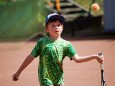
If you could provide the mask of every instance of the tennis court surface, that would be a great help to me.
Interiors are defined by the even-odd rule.
[[[18,81],[16,82],[12,81],[12,76],[17,70],[22,63],[26,57],[31,51],[35,45],[37,43],[35,42],[10,42],[2,43],[1,41],[0,46],[0,82],[0,86],[39,86],[37,71],[38,63],[39,59],[37,58],[24,70],[20,76]],[[104,65],[105,71],[105,75],[106,85],[109,86],[114,86],[115,84],[115,45],[115,40],[113,39],[105,39],[87,40],[78,40],[68,39],[73,45],[77,51],[77,53],[81,56],[95,54],[99,52],[101,52],[104,54],[105,60]],[[77,65],[74,61],[70,61],[68,57],[66,57],[64,61],[64,80],[65,86],[101,86],[101,77],[100,64],[95,60],[89,62],[83,63],[77,63]]]

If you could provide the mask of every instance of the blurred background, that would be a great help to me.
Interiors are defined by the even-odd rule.
[[[64,16],[66,20],[65,22],[65,26],[66,30],[64,30],[63,35],[69,35],[73,37],[75,37],[78,32],[78,35],[81,30],[84,31],[92,31],[94,32],[98,30],[103,30],[103,13],[104,15],[103,8],[103,0],[60,0],[60,5],[58,6],[57,7],[56,0],[0,0],[0,41],[22,41],[30,39],[38,35],[39,34],[45,35],[45,21],[44,23],[46,16],[50,13],[55,12],[59,13]],[[100,10],[97,12],[93,12],[91,9],[91,4],[95,2],[97,2],[100,6]],[[57,0],[58,3],[59,0]]]
[[[115,67],[115,54],[115,6],[115,0],[0,0],[0,69],[1,67],[0,74],[0,86],[37,86],[39,84],[37,74],[37,69],[39,58],[36,59],[38,60],[34,60],[30,66],[24,70],[18,82],[13,82],[12,80],[12,76],[17,70],[28,54],[30,54],[38,39],[43,36],[46,35],[45,28],[45,20],[47,15],[54,12],[58,13],[64,16],[65,17],[64,30],[61,36],[70,41],[77,51],[77,53],[81,56],[95,54],[101,52],[104,54],[105,62],[104,61],[105,73],[105,79],[108,86],[114,86],[115,81],[115,77],[114,75],[115,71],[114,67]],[[96,60],[81,64],[77,64],[74,62],[69,60],[69,58],[65,58],[64,62],[65,82],[66,86],[101,86],[101,76],[100,65],[95,61]],[[99,10],[94,12],[91,8],[92,3],[98,3],[100,7],[100,9]]]
[[[112,25],[114,25],[113,20],[111,19],[114,19],[115,20],[113,16],[111,16],[113,13],[112,12],[113,8],[109,9],[108,10],[105,8],[112,6],[112,3],[106,4],[108,3],[107,0],[33,0],[0,0],[0,40],[1,42],[8,41],[21,41],[30,40],[33,38],[41,36],[46,35],[45,30],[45,19],[48,14],[54,12],[58,13],[64,16],[65,17],[64,30],[62,36],[66,36],[77,37],[83,35],[87,36],[85,35],[89,34],[92,35],[108,35],[106,34],[105,33],[105,29],[107,26],[106,32],[109,32],[108,28],[112,28],[111,33],[112,31],[113,33],[113,29]],[[91,9],[91,5],[94,3],[98,3],[100,7],[99,11],[95,12]],[[104,12],[104,10],[109,11],[111,10],[111,15],[107,12]],[[104,17],[105,13],[107,17]],[[106,26],[105,24],[106,22]],[[108,27],[107,25],[108,23]]]
[[[46,16],[48,13],[48,9],[46,9],[46,4],[44,0],[0,0],[0,41],[19,41],[26,40],[34,35],[34,34],[42,32],[44,33],[44,20]]]

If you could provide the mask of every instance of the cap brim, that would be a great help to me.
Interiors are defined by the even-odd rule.
[[[58,19],[63,23],[64,23],[64,19],[65,20],[63,16],[59,15],[56,15],[52,16],[49,18],[47,22],[53,19]]]

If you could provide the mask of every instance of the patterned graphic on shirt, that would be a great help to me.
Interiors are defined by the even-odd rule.
[[[62,39],[56,40],[54,41],[47,37],[45,37],[41,39],[37,42],[37,44],[33,50],[31,54],[35,57],[39,56],[40,54],[39,68],[38,72],[39,76],[39,78],[41,85],[50,85],[55,84],[55,85],[63,83],[63,63],[62,65],[63,60],[65,57],[66,56],[70,57],[70,60],[72,56],[75,55],[76,52],[75,51],[73,47],[70,42],[66,41]]]

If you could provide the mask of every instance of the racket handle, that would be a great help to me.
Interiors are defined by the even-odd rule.
[[[98,56],[103,57],[103,53],[98,53]]]
[[[101,70],[104,70],[104,66],[105,65],[101,64]]]
[[[101,64],[101,70],[104,70],[104,66],[105,65]],[[103,53],[99,53],[98,56],[103,57]]]
[[[101,68],[101,86],[106,86],[104,74],[104,64],[100,64]],[[98,56],[103,57],[103,53],[99,53]]]

